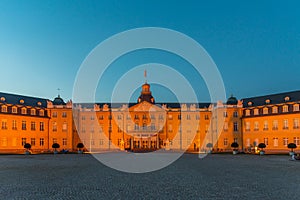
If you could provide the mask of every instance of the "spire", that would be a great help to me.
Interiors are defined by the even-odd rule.
[[[57,88],[58,93],[58,97],[60,97],[60,88]]]
[[[145,68],[144,73],[145,83],[147,83],[147,72]]]

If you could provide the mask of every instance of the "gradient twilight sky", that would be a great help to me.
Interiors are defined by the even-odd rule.
[[[216,64],[223,78],[227,96],[233,94],[239,98],[296,90],[300,90],[300,1],[263,1],[259,0],[243,1],[160,1],[156,0],[150,1],[66,1],[62,0],[48,1],[26,1],[0,0],[0,64],[1,68],[0,91],[25,95],[35,96],[52,99],[57,95],[57,88],[61,88],[61,96],[66,100],[72,97],[73,84],[78,70],[85,57],[101,42],[113,35],[126,30],[141,27],[162,27],[171,29],[184,33],[202,45],[210,55]],[[125,72],[138,65],[145,63],[160,63],[172,66],[178,70],[190,81],[198,95],[199,101],[210,101],[205,84],[184,60],[168,53],[152,50],[138,52],[132,52],[113,63],[103,80],[98,86],[97,101],[108,101],[114,84]],[[174,97],[169,90],[153,86],[153,94],[158,102],[174,101]],[[147,69],[149,82],[156,74],[151,69]],[[144,79],[142,73],[137,79],[142,84]],[[133,95],[133,102],[138,94]]]

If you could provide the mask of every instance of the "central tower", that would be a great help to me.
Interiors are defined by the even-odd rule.
[[[145,101],[149,102],[150,103],[155,104],[155,101],[150,90],[150,86],[147,82],[146,77],[146,71],[145,69],[144,75],[145,79],[145,83],[142,86],[142,90],[137,102],[139,103]]]

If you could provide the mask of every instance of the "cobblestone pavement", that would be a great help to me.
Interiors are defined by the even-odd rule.
[[[61,154],[57,155],[0,155],[0,199],[261,199],[300,199],[300,162],[290,161],[288,156],[282,156],[268,155],[264,156],[250,155],[224,155],[214,154],[201,159],[195,154],[186,154],[170,166],[155,172],[140,174],[130,174],[117,171],[104,166],[90,155],[86,154],[81,155],[73,154]]]

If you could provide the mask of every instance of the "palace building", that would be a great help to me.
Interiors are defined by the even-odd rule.
[[[288,152],[287,144],[292,142],[299,146],[300,131],[299,127],[300,113],[299,107],[300,99],[300,91],[289,92],[249,98],[238,100],[232,96],[226,102],[200,103],[156,103],[150,88],[150,84],[144,83],[137,103],[97,103],[93,104],[85,103],[79,103],[73,104],[71,100],[65,103],[59,94],[54,100],[4,93],[0,93],[0,152],[10,152],[14,153],[23,152],[25,143],[29,143],[33,152],[47,152],[52,150],[52,144],[59,143],[60,149],[75,151],[78,143],[83,142],[85,150],[93,153],[110,150],[127,150],[137,152],[153,151],[160,149],[180,151],[215,151],[224,152],[232,150],[231,145],[234,141],[239,144],[239,150],[248,152],[257,147],[259,143],[266,143],[266,151],[275,152]]]

